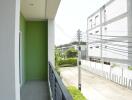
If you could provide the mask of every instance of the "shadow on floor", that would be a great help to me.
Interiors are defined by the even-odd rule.
[[[28,82],[21,87],[21,100],[50,100],[50,96],[48,86],[48,82],[46,81],[30,81]]]

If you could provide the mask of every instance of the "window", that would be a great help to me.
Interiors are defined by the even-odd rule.
[[[90,47],[91,50],[93,47]]]
[[[91,35],[93,35],[93,33],[88,33]]]
[[[91,21],[89,21],[92,29],[92,19],[89,20]]]
[[[96,48],[99,48],[99,46],[96,46]]]
[[[95,24],[94,24],[96,27],[97,23],[97,18],[100,16],[96,15],[95,18]]]
[[[95,31],[95,33],[98,33],[100,31]]]

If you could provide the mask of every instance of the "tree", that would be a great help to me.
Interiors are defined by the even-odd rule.
[[[63,58],[61,57],[63,56],[60,49],[55,48],[55,65],[58,65],[58,61]]]
[[[66,57],[69,58],[73,58],[77,57],[78,52],[76,52],[78,51],[73,48],[69,48],[65,53]]]

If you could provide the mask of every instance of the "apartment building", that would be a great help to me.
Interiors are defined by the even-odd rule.
[[[132,22],[131,24],[132,16],[132,10],[131,12],[132,6],[132,1],[130,0],[111,0],[106,4],[105,4],[99,9],[87,18],[87,38],[88,42],[87,46],[88,54],[88,58],[90,57],[104,59],[102,60],[108,61],[120,63],[123,63],[131,65],[132,55]]]

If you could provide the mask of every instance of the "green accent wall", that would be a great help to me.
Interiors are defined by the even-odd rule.
[[[48,22],[46,21],[27,21],[26,26],[27,26],[26,29],[27,30],[26,35],[26,80],[47,80],[47,75],[48,59],[48,31],[47,33],[48,29]]]
[[[47,76],[48,60],[48,21],[26,21],[23,15],[21,13],[20,16],[20,31],[22,32],[21,37],[22,41],[21,46],[21,53],[22,65],[23,69],[22,71],[23,77],[23,84],[25,81],[36,80],[47,80]]]

